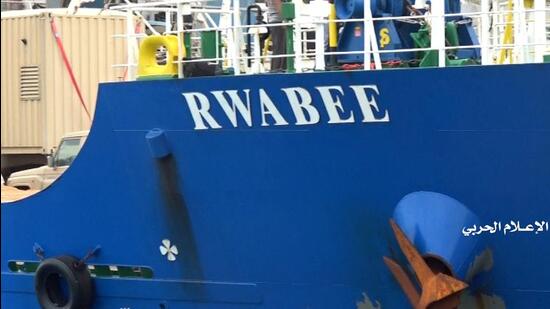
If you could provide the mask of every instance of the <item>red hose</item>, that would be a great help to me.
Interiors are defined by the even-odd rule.
[[[74,75],[71,65],[64,49],[62,41],[53,17],[51,17],[50,20],[51,30],[56,40],[57,45],[59,49],[65,66],[70,76],[73,85],[75,89],[80,100],[81,104],[85,111],[87,115],[89,120],[91,121],[91,116],[87,107],[85,103],[79,86]]]

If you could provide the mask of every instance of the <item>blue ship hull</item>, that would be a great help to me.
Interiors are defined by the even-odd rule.
[[[448,255],[457,277],[468,273],[483,252],[490,252],[491,262],[481,270],[482,280],[464,293],[461,308],[479,308],[482,301],[493,303],[485,308],[544,308],[550,306],[550,267],[550,232],[482,233],[465,237],[469,224],[520,221],[522,226],[550,218],[550,64],[322,73],[205,78],[101,84],[91,134],[77,159],[58,181],[40,193],[18,202],[2,204],[2,308],[37,308],[33,271],[14,271],[12,262],[39,263],[36,248],[42,248],[45,258],[66,255],[81,257],[98,245],[102,248],[87,260],[88,265],[140,266],[152,270],[152,277],[95,276],[93,308],[408,308],[409,302],[381,258],[386,255],[404,261],[387,220],[396,218],[410,238],[417,221],[420,227],[412,241],[425,253]],[[395,209],[404,196],[416,192],[435,192],[453,198],[468,209],[476,219],[463,219],[451,210],[437,215],[421,202],[405,217]],[[244,103],[250,94],[250,119],[236,107],[227,111],[211,91],[234,90]],[[294,87],[301,87],[312,97],[309,107],[306,93]],[[230,91],[224,97],[231,108]],[[208,99],[209,110],[201,97]]]

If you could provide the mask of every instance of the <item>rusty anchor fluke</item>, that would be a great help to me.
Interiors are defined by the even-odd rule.
[[[390,224],[400,247],[415,273],[421,288],[421,292],[419,293],[413,282],[409,277],[401,265],[394,260],[388,257],[383,257],[385,263],[403,290],[412,305],[416,309],[449,309],[456,308],[459,304],[459,299],[460,293],[468,287],[466,283],[443,273],[434,273],[420,254],[398,225],[390,218]]]

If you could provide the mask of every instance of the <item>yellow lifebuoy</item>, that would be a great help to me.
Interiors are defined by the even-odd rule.
[[[178,65],[174,62],[178,60],[178,38],[175,36],[152,35],[145,38],[140,45],[139,53],[138,70],[137,74],[139,79],[160,78],[173,77],[178,75]],[[167,49],[167,59],[166,64],[162,65],[158,64],[156,56],[157,50],[163,46]],[[185,48],[181,47],[181,52],[183,59],[185,56]]]

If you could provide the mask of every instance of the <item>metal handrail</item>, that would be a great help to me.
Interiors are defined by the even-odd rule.
[[[540,15],[550,11],[548,7],[537,7],[530,9],[518,8],[495,11],[489,11],[487,7],[482,7],[480,12],[468,12],[448,14],[443,14],[443,7],[435,8],[433,4],[431,9],[439,9],[439,14],[434,10],[431,14],[407,16],[371,17],[367,11],[364,18],[357,18],[341,19],[334,21],[340,23],[363,22],[365,31],[376,21],[402,21],[423,23],[431,21],[433,27],[432,34],[432,46],[428,48],[407,48],[387,50],[379,50],[375,37],[373,42],[374,32],[364,35],[365,42],[364,46],[372,45],[373,50],[367,49],[355,51],[323,51],[322,56],[354,54],[364,54],[364,69],[370,69],[370,57],[373,55],[377,70],[381,68],[380,60],[380,54],[391,53],[416,52],[437,50],[440,56],[439,66],[445,66],[445,51],[478,48],[482,50],[482,60],[484,65],[492,62],[490,53],[499,50],[515,50],[523,59],[527,55],[535,54],[537,61],[541,61],[541,50],[550,45],[546,40],[541,40],[541,35],[535,36],[535,41],[518,40],[512,44],[493,44],[500,34],[489,32],[490,23],[489,18],[493,17],[492,27],[497,31],[507,24],[513,24],[519,29],[518,20],[522,18],[524,23],[533,24],[540,28]],[[237,18],[243,9],[238,6],[238,0],[233,0],[233,6],[223,5],[218,9],[210,7],[206,10],[200,6],[205,0],[194,1],[190,0],[175,0],[150,3],[143,3],[114,6],[110,9],[126,10],[129,18],[133,15],[133,11],[143,10],[170,13],[177,12],[179,17],[183,12],[201,13],[206,15],[212,12],[228,17],[229,22],[206,28],[183,29],[183,23],[178,23],[177,30],[168,29],[162,34],[189,35],[206,31],[219,31],[223,33],[227,52],[227,58],[217,54],[215,58],[187,59],[173,61],[180,66],[186,63],[228,61],[225,67],[231,66],[235,69],[235,73],[239,74],[244,63],[251,59],[263,61],[267,59],[293,57],[297,62],[315,57],[315,62],[320,59],[317,47],[316,52],[302,51],[302,46],[292,54],[249,56],[243,54],[239,43],[247,30],[260,27],[293,26],[298,35],[301,27],[324,27],[331,22],[325,18],[306,16],[299,16],[291,22],[284,22],[261,25],[241,25]],[[480,34],[480,44],[457,46],[445,46],[444,37],[441,32],[437,32],[435,25],[439,23],[439,27],[443,29],[445,17],[470,17],[472,22],[477,19],[481,19],[481,23],[475,27]],[[125,38],[129,40],[137,40],[146,34],[135,34],[130,31],[123,35],[115,35],[116,38]],[[515,15],[513,22],[505,22],[497,21],[494,17],[499,15],[503,18],[510,14]],[[320,41],[299,37],[299,44],[312,43],[319,44]],[[136,61],[127,61],[127,63],[116,67],[124,66],[129,69],[136,66]],[[482,0],[482,4],[487,4],[489,0]],[[536,50],[525,50],[533,46]],[[543,20],[542,26],[549,21]],[[547,29],[542,29],[544,34]]]

